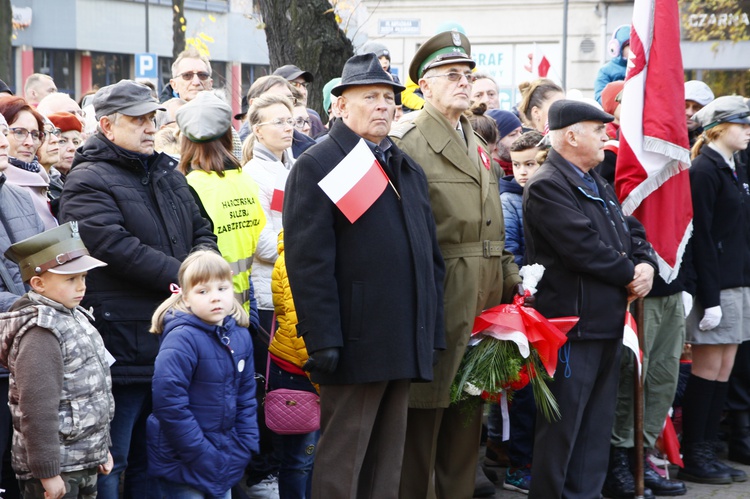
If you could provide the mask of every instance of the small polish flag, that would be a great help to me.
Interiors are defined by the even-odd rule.
[[[637,327],[635,319],[629,311],[627,311],[625,320],[623,340],[623,345],[633,351],[636,356],[639,376],[642,376],[642,352],[639,346],[639,341],[637,331]]]
[[[276,177],[274,188],[271,201],[270,208],[273,211],[282,212],[284,199],[285,185],[289,174],[289,170],[283,169],[279,171]]]
[[[358,143],[318,184],[325,193],[336,205],[352,224],[365,213],[380,196],[387,187],[389,180],[376,158],[362,138]]]
[[[525,69],[529,72],[540,78],[546,78],[551,67],[551,64],[543,52],[538,48],[536,43],[534,43],[534,51],[528,54],[529,64],[525,65]]]

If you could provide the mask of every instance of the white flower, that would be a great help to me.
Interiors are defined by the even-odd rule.
[[[464,386],[464,391],[473,396],[480,396],[482,392],[478,387],[469,382],[466,382]]]

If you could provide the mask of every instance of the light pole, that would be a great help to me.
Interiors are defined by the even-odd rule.
[[[569,0],[563,0],[563,20],[562,43],[562,70],[561,81],[563,89],[566,90],[567,57],[568,19],[568,12]]]

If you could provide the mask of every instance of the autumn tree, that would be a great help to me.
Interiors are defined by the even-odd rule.
[[[186,47],[186,39],[185,35],[186,27],[186,21],[184,15],[184,6],[185,0],[172,0],[173,10],[173,21],[172,25],[173,29],[173,52],[172,50],[173,60],[176,60],[178,56]]]
[[[335,13],[329,0],[259,0],[259,5],[267,40],[271,67],[274,69],[286,64],[293,64],[315,76],[314,82],[308,87],[308,106],[325,116],[322,104],[322,88],[331,78],[339,77],[346,61],[354,52],[351,42],[339,27]]]
[[[0,79],[11,85],[14,83],[10,81],[12,58],[12,10],[10,0],[0,0]]]

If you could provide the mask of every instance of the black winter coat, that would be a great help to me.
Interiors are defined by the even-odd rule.
[[[599,196],[589,189],[570,164],[552,148],[546,161],[526,185],[524,191],[524,224],[527,264],[540,263],[546,270],[538,288],[536,307],[545,317],[579,316],[579,322],[568,334],[569,339],[614,339],[622,337],[628,292],[626,287],[633,279],[635,265],[645,262],[657,268],[655,256],[649,243],[631,231],[629,224],[638,224],[638,233],[646,233],[635,219],[625,220],[613,188],[592,170],[591,174],[598,184]]]
[[[435,224],[430,206],[427,182],[423,170],[392,144],[390,167],[384,166],[400,195],[400,201],[390,185],[359,219],[352,224],[317,185],[357,144],[360,138],[340,120],[333,126],[328,139],[312,147],[298,159],[287,180],[283,216],[287,270],[298,319],[297,330],[310,353],[332,347],[339,347],[341,353],[337,369],[331,374],[312,373],[312,380],[321,384],[351,384],[403,379],[424,381],[432,379],[433,349],[445,349],[443,318],[443,291],[444,265],[437,241]]]
[[[720,154],[708,146],[704,146],[689,170],[694,214],[692,239],[692,264],[695,271],[697,299],[705,309],[720,305],[720,290],[750,285],[750,190],[745,166],[736,161],[736,180],[731,169]]]
[[[176,161],[164,154],[154,154],[148,157],[122,149],[97,132],[77,152],[60,199],[60,222],[77,221],[81,237],[91,255],[107,263],[106,267],[90,270],[87,279],[87,293],[82,303],[83,307],[93,307],[96,326],[103,338],[106,347],[117,361],[110,367],[113,380],[122,383],[151,381],[154,360],[158,351],[158,337],[148,332],[152,315],[157,306],[170,295],[169,283],[176,283],[179,266],[192,249],[199,245],[206,245],[217,250],[216,239],[206,220],[202,218],[183,175],[175,170]]]

